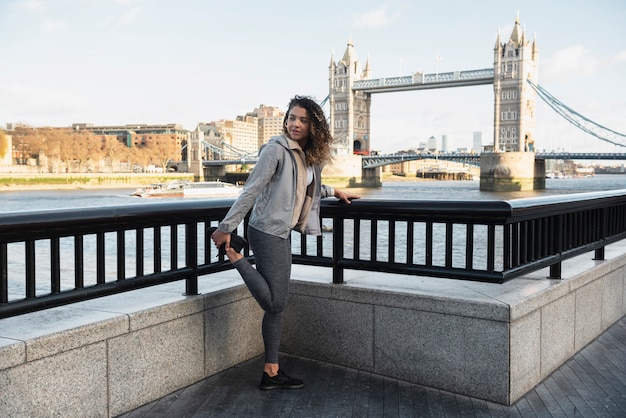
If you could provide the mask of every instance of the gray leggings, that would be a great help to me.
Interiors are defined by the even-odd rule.
[[[265,312],[262,324],[262,332],[265,348],[265,362],[278,364],[278,355],[282,332],[283,314],[288,302],[289,283],[292,259],[290,238],[284,239],[262,232],[248,226],[248,239],[254,254],[256,269],[245,259],[238,260],[234,265],[241,275],[249,290],[260,306]]]

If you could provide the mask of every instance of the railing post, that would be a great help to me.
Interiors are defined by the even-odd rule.
[[[126,255],[125,242],[125,230],[118,230],[117,233],[117,280],[120,281],[125,280],[126,275],[125,272]]]
[[[25,243],[25,264],[26,284],[25,289],[27,298],[36,298],[36,281],[35,258],[35,240],[27,240]]]
[[[596,249],[594,253],[594,257],[593,260],[605,260],[605,247],[601,247],[601,248]]]
[[[7,244],[3,241],[0,245],[0,303],[8,303],[8,257]]]
[[[561,279],[561,262],[557,262],[557,263],[550,265],[550,274],[548,278],[551,279]]]
[[[598,234],[602,239],[608,235],[608,208],[602,208],[599,212],[600,219],[599,221],[600,233]],[[596,249],[594,255],[594,260],[605,260],[605,247],[603,247]]]
[[[192,269],[192,275],[185,280],[186,286],[185,295],[198,295],[198,263],[197,240],[197,223],[187,223],[185,226],[185,249],[186,265]]]
[[[333,256],[332,261],[332,270],[333,284],[340,284],[344,283],[343,272],[343,268],[339,266],[339,262],[343,257],[344,245],[343,241],[344,233],[344,224],[342,219],[335,217],[333,219],[333,248],[332,252]]]

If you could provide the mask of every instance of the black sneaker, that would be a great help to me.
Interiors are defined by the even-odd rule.
[[[286,389],[298,389],[304,387],[303,381],[299,379],[291,378],[280,369],[275,377],[271,377],[264,371],[260,387],[261,390]]]

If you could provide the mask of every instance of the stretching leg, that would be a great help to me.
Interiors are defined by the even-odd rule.
[[[283,316],[288,300],[289,282],[291,270],[291,246],[290,239],[283,239],[257,230],[253,228],[248,228],[248,238],[252,249],[254,253],[256,269],[245,259],[240,259],[234,263],[251,293],[260,306],[265,312],[262,325],[262,333],[265,346],[265,363],[278,364],[278,353],[282,334]]]

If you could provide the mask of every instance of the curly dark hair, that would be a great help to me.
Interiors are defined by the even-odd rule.
[[[334,140],[330,132],[330,128],[320,105],[310,97],[297,95],[289,101],[287,112],[283,121],[283,132],[288,137],[287,127],[287,123],[291,109],[296,106],[303,108],[307,111],[307,115],[310,121],[310,135],[304,149],[307,165],[320,165],[322,166],[331,161],[331,146]]]

